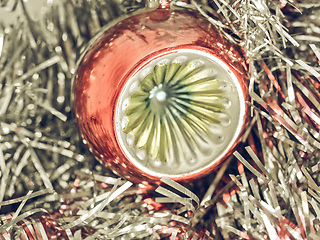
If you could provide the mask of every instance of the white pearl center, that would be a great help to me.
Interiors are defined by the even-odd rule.
[[[165,101],[167,97],[167,95],[165,91],[162,90],[156,93],[156,99],[160,102],[165,102]]]

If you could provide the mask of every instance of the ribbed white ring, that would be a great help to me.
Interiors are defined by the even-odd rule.
[[[132,76],[125,85],[120,95],[116,110],[116,127],[117,137],[123,150],[131,162],[140,169],[149,174],[161,177],[163,176],[174,177],[195,173],[204,169],[223,156],[233,144],[240,132],[243,122],[245,111],[245,102],[241,87],[236,77],[225,63],[212,55],[202,51],[189,49],[181,49],[155,58],[142,67],[141,70]],[[139,88],[144,78],[153,71],[156,65],[163,65],[177,62],[178,63],[193,64],[195,68],[199,68],[208,77],[212,77],[220,81],[224,96],[221,102],[225,106],[225,111],[219,115],[221,123],[213,123],[209,125],[209,131],[204,135],[205,141],[209,139],[209,143],[197,138],[199,145],[191,154],[185,153],[183,157],[176,158],[174,152],[178,147],[173,141],[170,151],[170,158],[165,162],[152,158],[146,150],[139,149],[134,142],[135,136],[130,133],[126,134],[123,130],[128,123],[128,117],[125,112],[130,103],[129,99]],[[166,93],[160,89],[155,96],[159,103],[166,101]]]

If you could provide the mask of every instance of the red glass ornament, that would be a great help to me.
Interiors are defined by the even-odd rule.
[[[94,40],[83,56],[74,79],[73,94],[73,107],[78,128],[85,143],[100,162],[111,169],[115,173],[134,182],[143,182],[147,184],[157,183],[161,177],[168,177],[177,181],[193,180],[208,174],[233,152],[240,140],[247,122],[248,99],[246,62],[238,48],[226,39],[218,29],[196,12],[185,10],[163,8],[163,3],[158,9],[137,14],[120,21],[108,28]]]

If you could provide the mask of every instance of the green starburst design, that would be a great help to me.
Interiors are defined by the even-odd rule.
[[[208,77],[208,73],[209,69],[204,69],[194,64],[167,63],[169,64],[159,63],[154,68],[152,72],[143,79],[138,90],[133,93],[129,99],[129,103],[125,111],[127,118],[127,123],[123,130],[127,134],[132,133],[135,138],[135,145],[140,149],[145,150],[154,159],[160,159],[161,162],[166,162],[169,157],[173,157],[180,160],[184,153],[187,147],[191,153],[195,154],[195,150],[200,147],[201,141],[207,142],[207,137],[210,124],[216,123],[220,122],[220,113],[225,111],[222,101],[223,97],[223,92],[220,88],[220,81],[212,77]]]

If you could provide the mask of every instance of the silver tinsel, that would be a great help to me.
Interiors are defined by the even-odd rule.
[[[233,0],[171,1],[175,7],[194,9],[206,17],[213,24],[219,27],[232,42],[242,48],[247,58],[250,71],[249,93],[251,98],[251,120],[238,151],[208,177],[183,186],[169,179],[162,179],[163,185],[154,190],[119,179],[98,163],[84,147],[75,127],[70,101],[71,79],[76,70],[76,62],[89,41],[102,27],[112,20],[148,6],[156,5],[156,1],[122,0],[61,0],[49,1],[35,11],[31,11],[27,2],[15,0],[0,0],[0,113],[0,239],[228,239],[320,239],[320,194],[319,177],[320,139],[320,44],[320,5],[317,1],[261,0]],[[12,15],[16,17],[11,22],[4,18]]]

